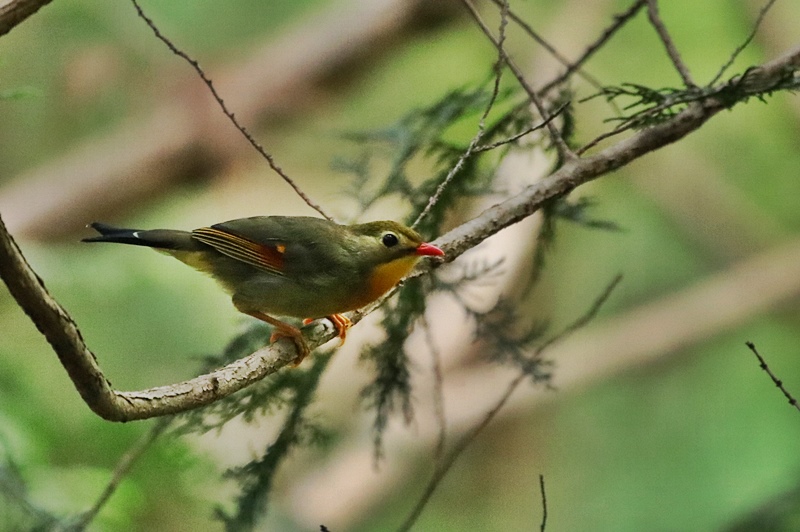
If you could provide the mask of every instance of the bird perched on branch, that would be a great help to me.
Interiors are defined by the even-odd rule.
[[[295,365],[300,363],[310,351],[298,327],[277,319],[273,315],[306,318],[305,323],[322,316],[330,319],[343,343],[351,322],[342,313],[360,308],[374,301],[393,287],[425,256],[444,256],[443,250],[424,242],[417,232],[393,221],[381,221],[352,225],[340,225],[324,219],[307,217],[262,216],[233,220],[190,231],[160,229],[152,230],[121,229],[100,223],[89,224],[101,235],[83,239],[84,242],[110,242],[145,246],[161,251],[215,278],[231,295],[234,306],[241,312],[273,325],[275,329],[270,341],[285,337],[294,341],[298,351]]]

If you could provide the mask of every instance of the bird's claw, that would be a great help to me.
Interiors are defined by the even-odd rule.
[[[347,331],[352,325],[352,320],[341,314],[333,314],[326,317],[332,324],[337,333],[337,335],[341,340],[339,345],[341,346],[345,343]],[[315,320],[314,319],[308,318],[303,320],[303,324],[307,325]]]

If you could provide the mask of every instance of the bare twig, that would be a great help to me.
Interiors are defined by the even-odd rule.
[[[492,93],[488,103],[479,121],[478,129],[467,148],[439,185],[434,193],[429,199],[425,207],[416,218],[411,227],[415,228],[424,218],[436,204],[444,191],[464,165],[465,161],[474,153],[485,131],[485,122],[495,103],[498,96],[505,58],[503,51],[503,44],[505,40],[505,31],[507,23],[508,4],[506,0],[501,11],[501,20],[499,29],[498,50],[498,57],[494,66],[495,75]]]
[[[564,65],[568,67],[564,73],[542,87],[540,91],[542,94],[546,94],[555,87],[559,86],[565,81],[575,72],[581,72],[582,65],[598,50],[620,29],[637,14],[640,9],[646,4],[647,0],[636,0],[629,9],[614,16],[614,22],[607,28],[602,33],[599,38],[589,45],[581,56],[571,64]],[[599,86],[598,82],[592,82],[592,78],[587,78],[587,74],[582,74],[584,78],[595,86]]]
[[[673,64],[679,73],[686,87],[697,87],[692,79],[688,69],[682,59],[663,22],[660,17],[658,10],[658,0],[647,0],[648,10],[648,18],[658,34]]]
[[[302,191],[295,181],[286,174],[281,167],[277,165],[273,157],[249,132],[244,126],[240,124],[234,113],[230,111],[217,91],[212,81],[206,74],[197,61],[181,50],[167,37],[162,33],[153,21],[143,11],[137,0],[131,0],[139,16],[151,29],[157,38],[167,46],[171,52],[185,60],[197,73],[209,90],[225,115],[267,162],[271,169],[281,177],[298,195],[310,207],[327,219],[332,220],[319,205],[312,201],[308,195]]]
[[[750,43],[754,38],[763,20],[768,12],[772,7],[776,0],[768,0],[760,10],[757,18],[750,33],[741,45],[739,45],[733,52],[728,60],[721,68],[714,78],[709,82],[708,86],[710,87],[717,83],[721,79],[725,72],[733,63],[740,54]]]
[[[484,416],[481,421],[463,436],[444,458],[437,463],[433,474],[423,493],[406,519],[397,530],[401,532],[409,530],[414,524],[428,502],[441,481],[449,471],[457,459],[472,442],[476,439],[503,408],[514,392],[522,382],[531,376],[524,368],[509,384],[500,398],[495,404]],[[621,277],[617,276],[595,300],[586,312],[555,337],[561,339],[589,323],[596,315],[600,308],[607,300],[611,293],[618,284]],[[535,351],[532,358],[539,358],[546,349],[555,343],[555,339],[546,343]]]
[[[540,35],[526,22],[512,10],[505,7],[507,11],[507,16],[527,33],[532,39],[538,43],[553,57],[567,69],[564,75],[560,76],[560,81],[551,85],[554,86],[560,83],[575,71],[589,83],[599,89],[601,85],[597,79],[582,70],[579,64],[573,64],[565,57],[552,45]],[[502,0],[491,0],[499,7],[503,8],[508,4]],[[538,92],[545,94],[550,90],[546,87]],[[638,0],[642,2],[646,0]]]
[[[50,3],[53,0],[12,0],[0,5],[0,36],[4,35],[27,18],[35,13],[42,7]]]
[[[765,371],[775,385],[783,394],[791,406],[800,411],[800,405],[790,392],[784,387],[783,383],[771,370],[764,359],[757,350],[755,344],[747,340],[746,345],[758,359],[761,369]]]
[[[540,473],[539,479],[542,507],[542,517],[540,527],[540,532],[545,532],[547,519],[547,502],[545,488],[545,483],[544,476]]]
[[[89,510],[82,514],[75,526],[75,530],[84,530],[94,519],[115,492],[123,480],[138,460],[150,447],[166,429],[173,419],[165,417],[158,420],[155,425],[128,449],[117,464],[108,483],[101,494]]]
[[[437,463],[434,472],[425,489],[412,510],[398,529],[398,532],[404,532],[410,530],[425,507],[441,481],[449,471],[457,459],[463,452],[489,424],[503,407],[520,384],[528,377],[526,373],[520,372],[509,384],[505,391],[490,411],[486,413],[482,420],[463,437],[457,443],[444,458]]]
[[[547,121],[550,115],[545,108],[543,102],[536,92],[528,82],[521,71],[508,56],[502,47],[500,41],[494,37],[490,29],[483,20],[479,13],[470,0],[461,0],[486,37],[490,40],[518,81],[520,85],[527,94],[530,100],[534,105],[542,118],[546,123],[552,141],[562,161],[567,161],[576,159],[575,155],[567,145],[558,129],[553,123]]]
[[[521,138],[546,126],[551,121],[558,117],[570,104],[569,102],[563,104],[558,108],[545,120],[534,126],[529,127],[523,131],[505,139],[486,145],[476,146],[472,153],[477,153],[485,151],[489,151],[497,148],[503,145],[515,142]]]

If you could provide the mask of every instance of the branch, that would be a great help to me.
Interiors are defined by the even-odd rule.
[[[541,496],[542,508],[542,518],[540,526],[540,531],[545,532],[547,519],[547,502],[545,488],[545,483],[544,476],[540,473],[539,478]]]
[[[696,87],[687,67],[683,61],[663,22],[660,17],[659,13],[657,0],[647,0],[648,10],[648,18],[655,29],[664,45],[669,56],[680,75],[686,87]]]
[[[647,0],[636,0],[627,10],[614,16],[614,22],[604,30],[598,39],[588,46],[580,57],[573,63],[565,65],[567,68],[565,72],[550,82],[544,85],[540,91],[542,94],[546,94],[555,87],[560,85],[566,81],[574,72],[582,72],[581,67],[619,30],[630,20],[631,20],[646,3]],[[593,85],[600,85],[594,83],[591,78],[587,78],[584,72],[582,76]]]
[[[562,161],[568,161],[576,158],[575,154],[571,151],[562,137],[558,129],[549,120],[549,115],[540,97],[525,78],[522,72],[511,59],[507,54],[502,46],[502,42],[494,37],[489,28],[482,19],[479,13],[470,0],[461,0],[481,30],[497,50],[499,54],[524,90],[546,124],[552,141],[557,150]]]
[[[434,242],[446,252],[445,261],[451,261],[495,233],[533,214],[549,199],[567,194],[575,188],[624,166],[650,152],[677,141],[698,129],[720,111],[729,107],[731,103],[715,97],[689,103],[686,109],[664,122],[642,130],[590,157],[570,160],[548,177],[522,190],[519,194],[489,208],[472,220],[457,227]],[[787,72],[793,72],[796,78],[800,69],[800,44],[780,57],[761,66],[749,70],[743,75],[730,82],[741,85],[740,89],[747,95],[759,94],[785,79]]]
[[[50,296],[42,281],[30,267],[0,218],[0,274],[12,295],[51,345],[84,401],[96,414],[110,421],[125,421],[155,417],[186,411],[203,406],[227,396],[273,373],[296,358],[294,344],[287,340],[278,342],[213,372],[176,384],[131,392],[115,391],[98,366],[96,358],[86,345],[77,326],[65,310]],[[308,343],[312,349],[321,343],[315,333]],[[333,337],[333,329],[330,325],[328,334]]]
[[[129,448],[119,460],[108,483],[94,504],[78,518],[74,526],[75,530],[84,531],[95,518],[117,489],[126,476],[141,457],[168,427],[173,419],[165,417],[159,420],[156,424]]]
[[[40,8],[50,3],[53,0],[12,0],[4,5],[0,5],[0,36],[7,34],[12,29],[30,16],[37,12]]]
[[[100,416],[111,421],[126,421],[172,414],[204,406],[229,395],[273,373],[295,359],[294,347],[288,340],[280,341],[213,372],[177,384],[130,392],[115,391],[100,369],[94,356],[85,344],[76,325],[66,312],[48,293],[41,279],[32,271],[0,218],[0,275],[14,298],[50,343],[85,402]],[[566,194],[575,188],[619,168],[644,155],[678,140],[696,130],[731,103],[713,97],[691,104],[676,116],[658,125],[645,129],[591,157],[570,160],[547,178],[528,187],[515,196],[489,208],[472,220],[454,229],[434,242],[445,250],[447,261],[451,261],[497,232],[533,214],[548,200]],[[795,74],[800,67],[800,45],[779,58],[753,69],[737,80],[747,94],[757,94],[785,79],[788,71]],[[333,327],[323,319],[305,328],[307,342],[312,349],[336,336]],[[427,262],[420,265],[413,275],[419,275],[431,270],[436,264]],[[357,323],[365,312],[356,312],[351,319]]]
[[[775,375],[769,367],[766,361],[758,351],[754,343],[747,340],[746,345],[758,359],[761,369],[765,371],[775,385],[783,394],[791,406],[800,411],[800,405],[797,400],[784,386],[782,380]]]
[[[203,82],[207,86],[213,97],[225,115],[258,153],[266,160],[271,169],[285,181],[306,204],[328,220],[333,220],[330,216],[302,190],[292,178],[288,176],[285,172],[276,162],[273,157],[252,135],[239,121],[234,114],[228,107],[216,89],[212,81],[201,67],[198,62],[176,46],[172,41],[161,32],[152,19],[145,14],[137,0],[131,0],[139,16],[154,33],[156,37],[166,45],[172,53],[185,60],[196,72]]]
[[[505,29],[507,25],[507,17],[508,5],[506,0],[501,10],[501,21],[499,31],[500,36],[497,42],[498,56],[494,66],[495,74],[493,88],[489,101],[479,121],[477,131],[465,151],[438,186],[426,205],[412,224],[411,228],[416,228],[420,222],[424,219],[439,200],[446,188],[462,168],[467,159],[477,150],[478,144],[485,132],[485,125],[486,119],[494,106],[499,94],[500,85],[505,57],[503,46],[505,39]]]

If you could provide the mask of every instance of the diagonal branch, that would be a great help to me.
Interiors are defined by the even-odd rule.
[[[479,436],[505,406],[515,391],[523,381],[530,378],[530,374],[524,370],[518,373],[510,382],[503,393],[491,409],[485,414],[481,420],[458,441],[444,458],[437,462],[433,475],[426,486],[424,492],[398,530],[404,532],[411,529],[440,483],[456,461],[461,455]],[[594,319],[601,308],[619,283],[621,277],[617,276],[595,300],[587,311],[570,325],[551,340],[539,346],[531,356],[535,359],[540,358],[543,352],[559,340],[563,339],[584,326]]]
[[[16,26],[35,13],[42,7],[50,3],[53,0],[12,0],[0,6],[0,36],[4,35]]]
[[[654,151],[679,140],[698,129],[719,112],[732,106],[730,102],[714,96],[691,103],[683,111],[659,124],[646,128],[590,157],[569,161],[548,177],[524,189],[516,195],[485,210],[475,218],[455,228],[434,242],[446,252],[445,260],[450,261],[502,229],[520,221],[534,213],[549,199],[567,194],[579,186],[613,171],[650,152]],[[743,96],[753,96],[767,92],[790,73],[800,79],[800,44],[774,60],[749,70],[743,75],[733,79],[731,83],[738,84]]]
[[[141,391],[123,392],[114,390],[100,369],[94,356],[85,344],[76,325],[67,313],[48,293],[42,281],[30,267],[0,218],[0,274],[15,299],[50,343],[83,399],[95,413],[108,420],[124,421],[154,417],[195,409],[227,396],[273,373],[297,357],[289,340],[277,342],[218,370],[181,383]],[[566,194],[577,187],[613,171],[650,152],[677,141],[696,130],[720,111],[731,107],[731,102],[714,97],[692,103],[683,111],[662,123],[640,131],[590,157],[570,160],[547,178],[528,187],[515,196],[497,204],[436,240],[435,244],[444,249],[447,261],[451,261],[492,235],[534,213],[548,200]],[[744,96],[762,94],[790,75],[797,77],[800,70],[800,44],[780,57],[753,69],[732,82],[739,84]],[[312,349],[336,336],[333,327],[322,320],[304,329],[307,341]],[[429,272],[436,265],[425,262],[413,275]],[[351,318],[357,323],[365,314],[360,311]]]
[[[758,351],[754,343],[747,340],[746,345],[753,353],[757,358],[759,362],[759,366],[766,372],[776,387],[780,390],[791,406],[800,411],[800,405],[797,400],[785,387],[781,379],[778,378],[768,365],[766,361]]]
[[[122,456],[115,467],[111,478],[94,504],[85,512],[79,516],[74,524],[75,530],[82,531],[88,527],[118,488],[122,481],[138,461],[144,454],[165,431],[170,425],[172,418],[163,417],[148,431],[137,440]]]
[[[551,90],[565,82],[575,72],[582,72],[581,67],[585,63],[619,30],[630,20],[634,17],[645,4],[648,0],[636,0],[627,10],[618,14],[614,15],[614,22],[602,32],[602,34],[593,43],[588,46],[580,57],[572,63],[566,63],[567,69],[560,76],[543,86],[540,92],[545,95]],[[583,73],[583,77],[589,81],[594,85],[599,86],[599,83],[596,84]]]
[[[284,180],[306,204],[328,220],[333,220],[330,216],[302,190],[299,186],[276,162],[274,158],[252,135],[239,121],[221,97],[212,81],[201,67],[198,62],[176,46],[170,39],[163,34],[153,20],[145,14],[137,0],[131,0],[139,16],[154,33],[156,37],[166,45],[172,53],[185,60],[196,72],[207,87],[225,115],[251,145],[267,162],[270,168]]]
[[[575,155],[567,145],[558,129],[555,125],[548,121],[550,115],[545,108],[542,100],[524,76],[522,72],[506,53],[500,41],[494,37],[490,29],[483,20],[474,5],[468,0],[462,0],[462,2],[487,38],[489,39],[516,78],[520,85],[527,94],[530,100],[534,105],[542,118],[547,124],[551,139],[562,161],[567,161],[575,159]]]
[[[493,89],[486,107],[479,121],[477,130],[464,153],[462,153],[458,160],[438,186],[426,205],[411,225],[414,229],[424,219],[439,200],[445,190],[462,168],[466,161],[476,150],[485,132],[485,123],[488,116],[495,104],[499,93],[505,55],[503,49],[505,38],[505,29],[507,25],[508,4],[506,0],[501,11],[500,36],[498,40],[498,57],[494,66],[495,71]]]
[[[678,71],[686,87],[696,87],[687,67],[683,61],[663,22],[660,17],[658,9],[658,0],[647,0],[648,10],[648,18],[658,34],[673,64]]]
[[[709,82],[708,86],[711,87],[719,81],[727,70],[734,62],[740,54],[752,41],[755,37],[764,19],[776,1],[777,0],[767,0],[760,10],[756,20],[750,33],[746,38],[734,51],[726,62],[720,69],[714,78]]]

